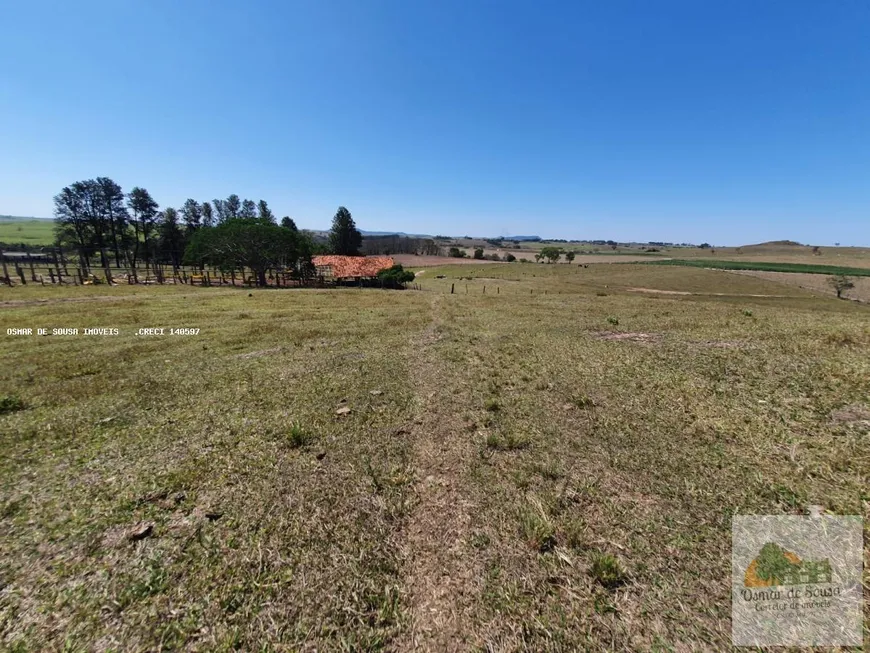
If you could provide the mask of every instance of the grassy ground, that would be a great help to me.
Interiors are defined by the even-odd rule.
[[[870,276],[870,268],[860,268],[830,265],[799,263],[758,262],[754,261],[734,261],[714,259],[664,259],[651,261],[650,264],[661,265],[683,266],[729,270],[744,270],[782,272],[808,274]]]
[[[0,419],[0,648],[19,650],[573,650],[719,650],[730,647],[730,518],[735,513],[802,514],[811,503],[837,514],[868,514],[870,463],[867,449],[870,330],[866,307],[747,276],[688,267],[512,265],[429,268],[418,279],[424,291],[210,289],[182,287],[14,288],[1,291],[0,327],[118,327],[120,336],[0,336],[3,391],[23,401],[6,400]],[[199,336],[134,336],[139,327],[200,327]],[[638,293],[637,288],[693,293],[686,295]]]
[[[54,222],[49,220],[24,219],[22,220],[0,220],[0,243],[17,244],[24,244],[32,246],[45,245],[51,245],[54,241]]]

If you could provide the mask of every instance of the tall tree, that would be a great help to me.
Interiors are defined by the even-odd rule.
[[[293,219],[288,216],[284,216],[281,221],[281,226],[295,232],[298,232],[298,228]]]
[[[202,225],[205,227],[210,227],[214,226],[214,218],[212,209],[212,205],[208,201],[204,201],[201,206],[202,218]]]
[[[346,208],[342,206],[338,210],[333,219],[332,227],[329,238],[331,250],[334,254],[343,255],[355,256],[359,255],[359,250],[362,243],[362,235],[357,229],[350,212]]]
[[[266,273],[271,268],[297,269],[310,267],[310,256],[306,251],[306,244],[302,242],[297,234],[282,228],[271,221],[256,217],[230,219],[212,229],[201,229],[194,234],[185,252],[185,262],[198,263],[202,261],[216,266],[225,271],[250,268],[259,287],[267,285]]]
[[[225,219],[237,218],[239,216],[241,208],[241,201],[238,195],[234,194],[230,194],[224,203],[225,214]]]
[[[121,267],[121,244],[123,235],[127,228],[128,215],[124,204],[125,196],[120,186],[110,178],[104,177],[98,177],[95,181],[95,188],[98,194],[98,203],[102,217],[102,222],[108,229],[115,258],[116,266]]]
[[[214,212],[216,219],[216,223],[219,224],[225,221],[228,217],[225,201],[218,199],[214,199],[213,202]]]
[[[252,200],[246,199],[242,203],[238,216],[245,219],[249,219],[257,217],[257,206]]]
[[[168,260],[176,269],[180,264],[185,247],[184,236],[178,222],[178,213],[176,209],[170,207],[164,210],[160,217],[157,229],[160,241],[159,247],[161,256],[164,260]]]
[[[128,196],[127,205],[133,217],[132,224],[134,228],[135,236],[133,247],[132,262],[134,269],[139,258],[140,250],[140,237],[141,235],[143,258],[147,268],[152,259],[153,244],[151,237],[155,227],[158,205],[145,188],[134,187]]]
[[[92,226],[87,212],[86,203],[87,186],[82,182],[76,182],[70,186],[63,188],[61,192],[54,197],[55,230],[59,244],[73,244],[78,251],[81,271],[85,274],[90,270],[90,258],[89,245],[93,238]]]
[[[188,234],[193,232],[201,226],[202,216],[202,208],[198,202],[189,198],[185,202],[181,210],[181,214]]]
[[[268,206],[266,201],[261,199],[258,203],[257,207],[258,209],[258,217],[269,221],[275,223],[275,217],[272,211]]]

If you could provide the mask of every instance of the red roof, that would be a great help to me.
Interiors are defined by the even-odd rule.
[[[392,257],[374,256],[368,257],[358,256],[323,255],[312,257],[312,261],[315,266],[329,266],[332,271],[332,276],[337,279],[367,277],[375,277],[380,270],[391,268],[394,264]]]

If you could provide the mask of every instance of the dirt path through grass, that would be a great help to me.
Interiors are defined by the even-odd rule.
[[[474,452],[471,442],[462,438],[462,421],[454,408],[448,371],[435,349],[443,334],[443,296],[435,295],[432,300],[430,325],[414,340],[418,355],[410,376],[417,393],[417,414],[410,436],[413,440],[413,462],[416,474],[414,509],[408,521],[403,555],[406,571],[406,589],[411,617],[409,628],[398,643],[398,650],[456,651],[468,649],[472,611],[477,595],[476,580],[481,576],[473,558],[464,554],[470,530],[472,505],[462,477]]]

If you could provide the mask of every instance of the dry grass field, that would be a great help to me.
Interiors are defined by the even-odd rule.
[[[757,277],[701,269],[634,265],[543,265],[514,263],[427,268],[417,279],[422,291],[245,289],[137,286],[0,288],[0,649],[19,651],[316,651],[426,651],[727,650],[730,646],[730,523],[734,514],[802,514],[814,503],[835,514],[870,514],[870,308]],[[7,328],[118,328],[118,336],[10,336]],[[199,327],[198,335],[135,336],[145,327]]]
[[[830,275],[791,273],[764,271],[727,271],[732,274],[741,274],[769,280],[788,285],[806,289],[827,295],[836,296],[836,292],[830,283]],[[843,297],[863,302],[870,303],[870,277],[855,277],[851,279],[854,288],[844,291]]]

